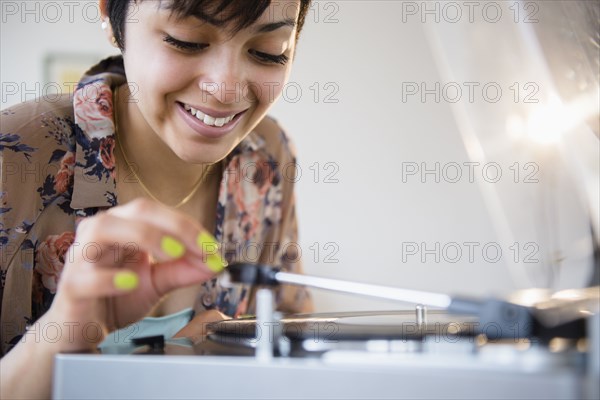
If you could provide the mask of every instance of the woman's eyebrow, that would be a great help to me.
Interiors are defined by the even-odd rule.
[[[296,21],[293,19],[286,19],[281,21],[258,25],[255,30],[256,33],[266,33],[271,32],[278,29],[282,27],[289,27],[294,28],[296,25]]]

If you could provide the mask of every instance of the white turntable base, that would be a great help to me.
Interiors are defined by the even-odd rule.
[[[515,399],[565,399],[597,397],[598,377],[586,377],[576,373],[572,368],[562,368],[558,365],[540,369],[517,363],[497,367],[476,360],[464,355],[436,357],[421,355],[379,355],[358,357],[352,352],[339,352],[334,356],[320,359],[300,358],[278,358],[262,363],[251,357],[211,356],[117,355],[60,355],[56,356],[53,399],[189,399],[194,398],[217,399],[302,399],[445,398],[478,399],[492,398]]]

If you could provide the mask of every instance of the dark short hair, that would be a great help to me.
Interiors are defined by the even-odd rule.
[[[162,5],[162,0],[154,0],[159,2],[159,6],[170,10],[176,17],[181,18],[191,15],[218,27],[227,26],[233,34],[253,24],[271,4],[271,0],[179,0],[167,1]],[[145,0],[107,0],[107,12],[117,44],[122,51],[125,47],[124,38],[125,23],[128,17],[134,19],[135,15],[129,15],[129,8],[131,3],[141,2]],[[301,0],[297,25],[296,41],[301,31],[312,0]]]

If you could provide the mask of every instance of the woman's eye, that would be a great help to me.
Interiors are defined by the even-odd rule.
[[[182,41],[174,38],[171,36],[167,35],[162,39],[170,45],[180,50],[191,52],[198,51],[207,48],[208,44],[201,43],[197,43]]]
[[[249,52],[255,57],[259,59],[260,61],[268,63],[275,64],[285,65],[288,61],[289,60],[288,56],[284,55],[285,54],[278,55],[274,55],[257,51],[255,50],[250,50]]]

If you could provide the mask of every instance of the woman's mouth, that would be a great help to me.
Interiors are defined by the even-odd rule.
[[[212,116],[197,109],[185,103],[181,103],[186,111],[193,116],[203,123],[208,126],[212,126],[221,127],[227,124],[233,120],[238,113],[234,113],[226,116]]]
[[[201,110],[189,104],[177,102],[177,107],[188,125],[198,133],[209,138],[217,138],[222,136],[233,130],[247,109],[239,112],[209,110],[205,108]]]

